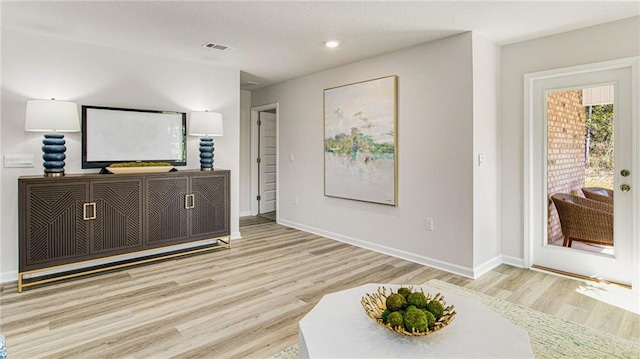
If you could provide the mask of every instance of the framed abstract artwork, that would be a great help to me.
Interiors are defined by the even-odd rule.
[[[324,174],[325,196],[334,197],[397,206],[397,75],[374,79],[324,90]]]

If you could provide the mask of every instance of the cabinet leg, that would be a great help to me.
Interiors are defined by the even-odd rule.
[[[231,237],[226,237],[226,241],[222,239],[219,239],[217,240],[223,243],[226,244],[227,248],[230,249],[231,249]]]
[[[17,288],[17,292],[20,293],[23,291],[23,273],[18,273],[18,279]]]

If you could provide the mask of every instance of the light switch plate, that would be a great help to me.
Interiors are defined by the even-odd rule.
[[[478,153],[478,167],[480,167],[484,165],[486,160],[486,157],[484,153]]]
[[[4,156],[4,168],[23,168],[34,167],[34,156],[31,154],[8,154]]]

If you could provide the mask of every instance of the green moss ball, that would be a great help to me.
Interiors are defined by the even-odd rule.
[[[423,312],[425,313],[427,321],[427,324],[429,328],[433,328],[435,325],[436,320],[433,314],[426,309],[422,309]]]
[[[412,310],[407,310],[404,316],[404,323],[405,329],[411,332],[412,331],[416,330],[420,332],[423,332],[427,330],[428,324],[426,314],[422,310],[416,309],[410,309]]]
[[[406,298],[410,293],[411,295],[411,291],[410,289],[405,287],[402,287],[398,289],[397,293],[402,295]]]
[[[387,309],[383,311],[381,315],[381,319],[386,323],[387,322],[387,318],[388,316],[391,312],[391,311]]]
[[[428,303],[426,309],[433,314],[436,320],[439,320],[442,316],[444,312],[444,306],[440,302],[436,300],[433,300]]]
[[[388,296],[386,300],[386,308],[393,312],[399,310],[403,308],[407,305],[407,302],[403,295],[395,293]]]
[[[424,293],[420,292],[415,292],[408,295],[407,300],[408,304],[416,307],[420,309],[425,308],[429,302],[425,296]]]
[[[387,323],[391,325],[393,328],[398,327],[402,327],[404,324],[404,322],[402,314],[398,312],[393,312],[388,315],[387,319]]]

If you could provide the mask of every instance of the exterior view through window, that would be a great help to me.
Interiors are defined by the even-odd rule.
[[[614,251],[613,230],[614,146],[614,86],[607,86],[552,92],[547,94],[547,193],[549,199],[547,221],[548,244],[562,246],[577,250],[613,255]]]

